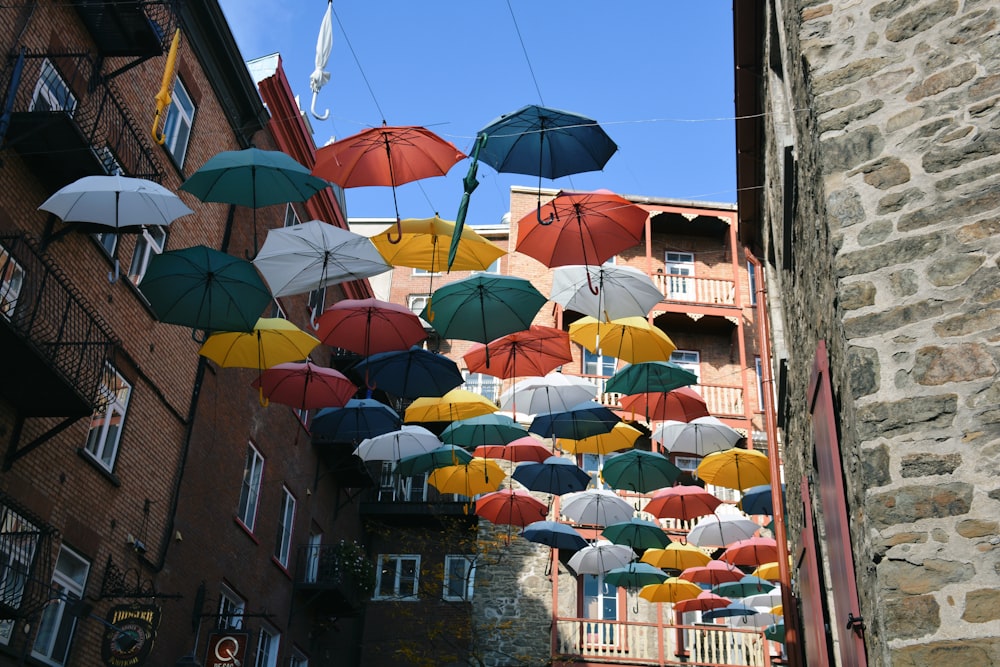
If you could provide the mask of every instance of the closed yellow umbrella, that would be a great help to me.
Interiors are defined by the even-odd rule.
[[[739,490],[770,483],[770,466],[767,456],[759,451],[736,448],[710,453],[702,459],[696,470],[697,477],[709,484]]]
[[[592,317],[586,316],[569,325],[569,337],[592,352],[614,357],[630,363],[637,363],[651,361],[668,361],[676,346],[664,332],[651,324],[643,317],[627,317],[601,322]]]
[[[636,439],[641,435],[641,431],[623,422],[615,424],[609,432],[575,440],[564,438],[557,438],[557,445],[564,451],[571,454],[605,454],[631,448],[634,444]]]
[[[407,408],[404,414],[404,421],[408,423],[421,422],[455,421],[492,413],[498,410],[498,406],[482,395],[466,390],[457,388],[449,391],[440,397],[421,397],[414,400]]]
[[[493,459],[474,458],[467,463],[458,465],[446,466],[434,469],[428,476],[428,483],[441,493],[451,493],[470,497],[498,490],[506,475],[500,466]]]
[[[664,549],[647,549],[640,560],[662,569],[684,570],[691,567],[705,566],[711,559],[710,555],[697,546],[685,543],[673,542]]]
[[[400,221],[401,238],[396,244],[389,241],[391,235],[395,241],[395,230],[391,229],[372,238],[372,242],[385,260],[392,265],[422,269],[433,273],[446,271],[450,244],[455,228],[455,223],[436,217],[424,219],[405,219]],[[450,270],[484,270],[507,252],[469,227],[464,227],[460,236],[457,253]]]
[[[651,602],[665,602],[674,603],[695,598],[704,590],[695,583],[676,577],[670,577],[661,583],[646,585],[639,592],[639,596]]]

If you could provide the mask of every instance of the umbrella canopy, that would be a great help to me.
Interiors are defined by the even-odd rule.
[[[552,274],[552,286],[549,299],[567,309],[604,321],[628,317],[645,317],[652,307],[664,299],[662,292],[646,274],[632,266],[602,265],[597,266],[573,265],[556,267]],[[591,286],[597,289],[597,294],[592,293]]]
[[[317,95],[330,78],[331,73],[324,71],[331,53],[333,44],[332,17],[332,0],[328,0],[327,8],[321,23],[316,45],[315,60],[315,68],[310,77],[310,87],[312,91],[312,100],[310,108],[312,114],[318,120],[326,120],[330,114],[327,109],[322,116],[316,113]]]
[[[773,498],[771,484],[765,484],[752,487],[744,490],[743,495],[740,501],[740,506],[743,511],[750,515],[773,515]],[[784,499],[784,484],[782,484],[780,491],[782,502]]]
[[[738,602],[734,602],[724,607],[719,607],[705,611],[702,615],[702,620],[713,620],[719,618],[748,617],[758,614],[757,610],[743,605]]]
[[[518,424],[509,416],[492,413],[454,421],[441,432],[441,438],[443,442],[470,448],[489,445],[505,445],[528,436],[527,430],[522,426]]]
[[[330,305],[318,319],[317,335],[325,345],[345,349],[367,357],[373,354],[397,350],[406,350],[426,338],[427,334],[419,318],[405,306],[370,298],[358,300],[346,299]]]
[[[400,398],[439,397],[462,384],[465,380],[456,363],[444,355],[424,349],[418,346],[413,346],[406,350],[396,350],[373,354],[354,365],[350,372],[356,375],[361,383],[371,389],[378,389]]]
[[[159,321],[210,331],[251,331],[271,300],[270,292],[251,263],[202,245],[152,255],[139,287]]]
[[[467,463],[436,468],[428,475],[428,482],[441,493],[449,493],[471,497],[497,490],[507,475],[494,460],[474,458]]]
[[[555,456],[549,456],[541,462],[528,462],[520,463],[515,469],[512,478],[531,490],[559,495],[586,489],[591,480],[590,475],[584,471],[571,459]]]
[[[687,536],[687,541],[692,544],[703,547],[725,547],[737,541],[751,537],[760,529],[759,525],[742,515],[726,515],[712,514],[701,519],[690,530]]]
[[[305,201],[330,184],[311,175],[306,167],[284,152],[265,150],[252,147],[243,150],[219,152],[208,160],[181,185],[180,189],[192,194],[204,202],[217,202],[250,207],[254,209],[271,205]]]
[[[403,476],[411,476],[425,473],[439,467],[460,465],[468,463],[475,457],[465,449],[452,445],[443,445],[428,452],[402,457],[398,461],[394,471]]]
[[[723,597],[709,591],[703,591],[696,597],[678,602],[674,607],[674,611],[683,613],[697,611],[704,611],[727,606],[733,602],[730,598]]]
[[[615,424],[609,432],[575,440],[561,437],[557,441],[558,446],[566,452],[573,454],[607,454],[631,448],[642,432],[628,424],[621,422]]]
[[[396,461],[404,457],[430,452],[441,446],[441,441],[432,433],[421,426],[409,425],[403,425],[400,429],[367,438],[361,441],[353,453],[364,461]]]
[[[654,548],[661,549],[669,545],[671,540],[657,523],[634,517],[625,522],[612,524],[604,528],[602,535],[615,544],[625,544],[637,550],[642,550]]]
[[[730,449],[743,438],[742,434],[711,415],[694,419],[689,422],[666,421],[655,430],[650,438],[661,444],[665,449],[674,454],[687,454],[702,457],[714,452],[722,452]]]
[[[526,526],[521,534],[527,540],[563,550],[574,551],[587,547],[588,543],[576,529],[569,525],[561,522],[545,520],[534,522]]]
[[[314,439],[335,442],[359,442],[367,438],[399,430],[401,425],[398,413],[390,407],[374,399],[351,399],[342,407],[326,408],[318,411],[311,422],[311,433]]]
[[[569,337],[592,352],[614,357],[632,364],[611,377],[604,391],[622,393],[634,393],[669,390],[685,384],[693,384],[698,380],[689,371],[684,371],[691,380],[680,384],[676,383],[666,386],[650,381],[645,384],[612,385],[616,376],[643,362],[667,363],[676,346],[665,333],[642,317],[630,317],[604,322],[588,317],[584,317],[569,325]],[[638,374],[641,370],[630,374]]]
[[[621,544],[615,544],[605,541],[600,541],[594,544],[589,545],[579,550],[568,560],[567,565],[578,575],[586,574],[597,575],[602,575],[611,570],[625,566],[635,560],[636,555],[631,547]]]
[[[600,489],[588,489],[583,491],[566,494],[562,499],[561,513],[579,525],[606,526],[627,521],[634,516],[635,510],[630,504],[612,491]]]
[[[529,281],[519,277],[479,273],[452,282],[436,290],[421,315],[442,337],[475,341],[486,343],[511,333],[527,330],[546,299]]]
[[[759,564],[751,574],[754,576],[771,581],[780,581],[780,566],[778,560]]]
[[[391,229],[372,237],[372,243],[384,259],[393,266],[409,267],[424,270],[432,274],[446,271],[450,240],[455,231],[455,223],[436,217],[421,219],[402,219],[399,224],[401,239],[396,242]],[[505,250],[471,228],[462,229],[451,270],[485,271],[499,258],[506,254]]]
[[[593,400],[580,403],[565,411],[553,413],[542,413],[535,416],[529,428],[530,431],[544,437],[566,438],[576,440],[608,432],[622,419],[609,408]]]
[[[455,421],[483,415],[497,411],[497,406],[482,395],[463,389],[457,388],[451,390],[439,397],[421,397],[414,400],[405,410],[404,417],[405,422],[422,422]]]
[[[761,593],[765,593],[773,590],[777,587],[770,582],[751,575],[747,575],[736,581],[723,583],[713,587],[712,591],[722,596],[734,598],[740,598]]]
[[[672,518],[682,520],[689,520],[713,513],[722,501],[701,487],[682,485],[661,489],[654,492],[650,500],[643,509],[657,518]]]
[[[499,401],[501,410],[513,410],[515,405],[518,411],[528,414],[562,412],[582,402],[595,399],[597,391],[596,385],[582,377],[555,372],[551,372],[541,377],[529,378],[518,382],[500,395]]]
[[[641,560],[662,569],[684,570],[690,567],[702,566],[710,562],[711,558],[705,551],[691,544],[677,542],[673,542],[662,549],[649,549],[643,555]]]
[[[740,598],[738,601],[747,606],[759,609],[763,611],[769,611],[777,606],[782,604],[782,593],[780,585],[768,591],[757,593]]]
[[[670,420],[687,422],[700,417],[710,416],[706,402],[696,390],[686,386],[668,391],[660,391],[636,394],[622,397],[619,402],[622,412],[634,419],[640,419],[644,417],[646,421],[663,421]]]
[[[305,293],[345,281],[362,279],[391,270],[369,238],[318,220],[269,230],[263,244],[253,262],[271,289],[275,297]]]
[[[210,359],[223,367],[254,368],[261,372],[266,369],[281,363],[304,360],[319,343],[317,339],[301,330],[290,321],[280,318],[259,318],[252,331],[221,332],[210,335],[199,349],[199,354]]]
[[[505,524],[523,527],[534,522],[544,520],[548,512],[547,506],[524,490],[503,489],[482,496],[476,500],[475,513],[495,524]]]
[[[508,460],[515,463],[530,462],[540,463],[552,456],[552,452],[534,437],[530,436],[523,436],[504,444],[485,445],[476,447],[474,455],[478,457]]]
[[[778,557],[777,544],[775,538],[754,536],[734,542],[728,545],[725,551],[719,556],[720,560],[736,565],[757,566],[763,563],[776,561]]]
[[[687,385],[696,384],[698,379],[695,374],[672,362],[656,360],[640,360],[615,373],[607,382],[605,391],[626,394],[636,394],[654,392],[667,392]],[[605,348],[609,351],[614,348]]]
[[[686,568],[680,573],[679,577],[694,583],[706,584],[710,586],[715,586],[722,583],[738,581],[746,574],[739,568],[718,560],[713,560],[704,565]]]
[[[329,407],[343,407],[354,395],[358,389],[348,378],[335,369],[319,366],[308,361],[303,363],[289,362],[275,365],[267,369],[252,383],[253,387],[260,389],[267,400],[296,408],[305,410]]]
[[[676,577],[668,577],[660,583],[649,584],[640,589],[639,596],[651,602],[661,602],[675,603],[696,598],[704,591],[701,587],[689,581]]]
[[[703,458],[696,470],[697,477],[710,484],[738,490],[770,483],[770,466],[767,456],[759,451],[734,448],[725,451],[710,453]]]
[[[647,563],[639,562],[634,562],[625,566],[614,569],[605,574],[604,581],[608,584],[632,590],[636,590],[648,585],[662,583],[670,577],[662,570]]]
[[[783,621],[766,626],[764,631],[764,635],[767,639],[778,642],[784,643],[785,639],[785,625]]]
[[[528,329],[512,333],[489,342],[488,346],[480,344],[475,345],[463,355],[469,371],[490,375],[501,378],[512,378],[522,376],[541,376],[573,360],[568,332],[548,326],[531,325]]]
[[[623,453],[611,455],[604,462],[602,469],[602,476],[605,482],[613,488],[644,493],[671,486],[681,474],[681,470],[660,453],[633,449]]]

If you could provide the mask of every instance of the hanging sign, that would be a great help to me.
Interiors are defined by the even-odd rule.
[[[214,632],[209,635],[205,663],[205,667],[241,667],[246,659],[247,649],[250,634],[238,632]]]
[[[125,605],[111,608],[106,618],[106,630],[103,636],[101,648],[102,660],[107,667],[138,667],[144,664],[151,651],[160,619],[160,609],[152,605]]]

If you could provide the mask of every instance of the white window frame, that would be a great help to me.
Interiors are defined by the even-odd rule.
[[[764,404],[763,373],[762,361],[760,356],[754,356],[757,397],[757,412],[764,412]]]
[[[671,354],[669,361],[694,374],[698,379],[697,385],[701,383],[700,366],[700,352],[695,350],[674,350]]]
[[[749,299],[751,305],[756,305],[757,301],[757,287],[756,268],[753,262],[748,261],[747,264],[748,277]]]
[[[410,476],[403,476],[395,472],[395,461],[382,461],[380,473],[379,500],[384,501],[413,502],[427,502],[427,485],[428,473]]]
[[[314,583],[318,582],[319,565],[322,553],[322,546],[323,536],[322,532],[314,532],[309,535],[307,548],[306,561],[306,570],[304,580],[308,583]]]
[[[246,606],[245,600],[229,588],[223,584],[220,588],[220,598],[217,617],[217,626],[219,630],[238,630],[242,629]]]
[[[133,284],[138,285],[148,268],[149,263],[153,255],[157,255],[162,253],[166,244],[167,234],[166,226],[151,225],[142,227],[142,233],[138,236],[128,274],[129,278]]]
[[[0,602],[7,608],[16,610],[20,608],[26,582],[31,571],[38,541],[39,529],[18,513],[6,506],[0,506],[0,563]],[[8,645],[13,635],[14,619],[6,619],[0,622],[0,644]]]
[[[68,600],[78,600],[83,598],[91,564],[88,560],[65,545],[62,545],[52,575],[51,583],[54,594],[59,596],[49,600],[38,624],[38,631],[33,644],[31,653],[32,657],[48,665],[59,666],[66,664],[72,647],[77,621],[76,616],[69,611]]]
[[[308,657],[300,650],[296,647],[293,647],[289,658],[289,667],[308,667]]]
[[[417,554],[379,554],[376,575],[376,583],[373,600],[417,600],[420,575],[420,564],[421,556]],[[403,570],[400,566],[404,562],[413,562],[413,577],[410,588],[404,591],[401,587],[405,585]],[[383,592],[383,577],[391,577],[392,581],[386,583],[391,585],[387,592]],[[391,561],[393,567],[389,571],[388,566]]]
[[[237,514],[238,519],[252,534],[255,527],[259,503],[264,462],[264,457],[250,441],[248,444]]]
[[[288,568],[290,554],[297,501],[295,497],[287,487],[283,485],[277,535],[274,556],[283,568]]]
[[[83,450],[98,464],[109,471],[113,471],[117,458],[121,437],[124,427],[132,387],[111,364],[105,364],[100,395],[107,401],[97,408],[93,414],[85,445]]]
[[[419,317],[421,313],[431,298],[431,294],[412,294],[407,296],[407,307],[415,314]]]
[[[45,58],[42,62],[39,77],[32,95],[31,111],[67,111],[71,117],[78,106],[77,99],[66,80],[49,59]],[[39,100],[48,108],[43,109],[39,108]]]
[[[0,244],[0,315],[9,320],[13,317],[24,282],[26,274],[23,267],[13,258],[5,247]]]
[[[444,557],[443,599],[449,601],[471,601],[473,597],[476,566],[475,556],[459,554],[451,554]],[[452,586],[452,566],[461,564],[460,571],[453,574],[461,579],[456,586]],[[453,588],[460,588],[462,592],[457,596],[451,592]]]
[[[486,398],[491,401],[496,402],[500,394],[501,384],[501,379],[490,375],[479,373],[472,373],[467,370],[462,370],[463,382],[461,388],[478,394]]]
[[[284,221],[283,226],[286,228],[301,224],[301,221],[296,211],[291,203],[287,203],[284,215]]]
[[[696,296],[694,278],[695,272],[695,261],[693,252],[665,251],[666,297],[675,300],[694,301]]]
[[[681,471],[686,472],[695,473],[700,462],[701,462],[701,458],[696,456],[674,456],[673,461],[674,465],[678,467]]]
[[[601,472],[606,459],[604,454],[592,453],[582,453],[580,456],[580,468],[590,475],[592,481],[588,484],[588,488],[598,489],[602,489],[606,488],[601,477]]]
[[[474,274],[480,273],[483,274],[501,275],[501,257],[497,257],[486,269],[480,270],[475,270],[470,273]]]
[[[580,592],[582,603],[582,614],[583,618],[599,621],[617,621],[620,601],[618,587],[607,584],[604,580],[604,575],[580,574],[581,580]],[[618,624],[600,623],[585,623],[586,632],[584,638],[585,644],[592,646],[597,645],[606,646],[619,644]],[[605,605],[606,601],[612,601],[613,618],[606,618]],[[596,587],[596,595],[590,595],[586,593],[589,583],[594,583]],[[588,600],[595,603],[592,610]]]
[[[443,274],[439,271],[430,271],[425,269],[419,268],[413,268],[411,275],[415,277],[426,277],[439,276]]]
[[[175,81],[164,124],[164,146],[179,166],[183,166],[188,148],[196,110],[194,103],[179,77]]]
[[[254,667],[277,667],[281,635],[275,628],[267,625],[262,625],[259,632],[257,646],[254,663]]]

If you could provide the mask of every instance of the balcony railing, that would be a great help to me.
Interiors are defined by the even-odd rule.
[[[36,613],[46,604],[52,593],[47,581],[51,567],[52,544],[56,531],[4,493],[0,492],[0,592],[0,619],[26,618]]]
[[[735,283],[730,280],[709,279],[676,274],[655,274],[653,279],[663,295],[665,300],[720,305],[735,305]]]
[[[704,398],[709,412],[713,416],[744,417],[743,391],[741,387],[699,384],[690,386]],[[609,407],[618,408],[623,394],[617,393],[601,392],[598,396],[598,401]],[[599,384],[602,388],[608,378],[601,378],[587,377],[590,381]]]
[[[339,545],[306,545],[298,548],[295,571],[295,588],[305,594],[309,603],[313,606],[319,607],[323,612],[343,616],[355,615],[360,612],[361,607],[371,592],[362,579],[356,556],[346,555]],[[368,587],[375,576],[370,574]]]
[[[121,56],[154,57],[167,50],[178,21],[175,0],[73,0],[81,19],[85,23],[103,55],[108,57]]]

